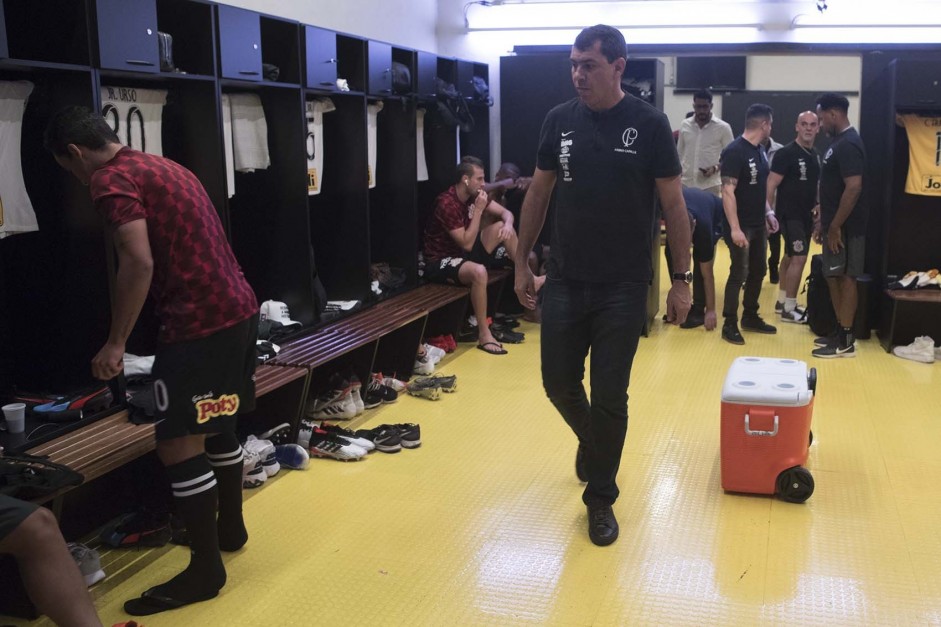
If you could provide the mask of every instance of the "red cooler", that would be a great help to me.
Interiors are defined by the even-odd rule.
[[[811,425],[817,371],[798,360],[754,357],[738,357],[730,368],[723,387],[721,409],[721,478],[723,490],[734,492],[761,494],[776,494],[784,500],[798,503],[806,501],[814,491],[813,477],[804,466],[812,440]]]

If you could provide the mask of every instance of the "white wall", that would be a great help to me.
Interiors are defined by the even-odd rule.
[[[438,46],[436,37],[437,11],[438,0],[309,0],[301,2],[294,0],[223,0],[221,4],[227,4],[334,30],[369,39],[387,42],[401,46],[431,52],[437,52]]]

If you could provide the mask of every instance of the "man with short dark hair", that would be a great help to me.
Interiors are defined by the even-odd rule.
[[[488,267],[496,267],[515,258],[517,250],[517,238],[512,214],[499,204],[490,200],[484,188],[485,182],[483,164],[477,157],[465,156],[456,168],[455,183],[436,198],[435,208],[425,227],[423,252],[425,263],[424,277],[430,281],[455,285],[469,285],[471,290],[471,304],[477,321],[478,349],[490,354],[499,355],[508,353],[495,338],[487,324],[487,297]],[[492,219],[481,225],[485,211]]]
[[[863,177],[866,161],[865,148],[859,135],[848,121],[849,100],[841,95],[829,93],[818,98],[816,107],[821,127],[833,140],[822,158],[820,178],[820,228],[815,233],[815,239],[823,244],[824,273],[839,324],[837,336],[833,338],[817,338],[813,356],[823,358],[855,357],[855,342],[852,331],[857,305],[857,278],[864,272],[866,228],[869,210],[862,195]]]
[[[149,615],[216,597],[227,580],[220,550],[237,551],[248,539],[242,514],[242,449],[235,433],[238,412],[252,411],[255,402],[254,375],[258,304],[235,259],[214,206],[195,174],[173,161],[123,146],[103,118],[83,107],[67,107],[52,116],[43,142],[61,166],[89,187],[95,207],[109,225],[118,260],[111,325],[107,341],[92,361],[92,375],[106,381],[122,372],[125,346],[149,291],[153,297],[160,326],[153,371],[156,406],[156,451],[169,476],[176,509],[186,525],[192,554],[187,568],[170,580],[125,603],[124,610],[133,615]]]
[[[582,499],[587,507],[589,539],[599,547],[613,543],[620,533],[612,507],[619,494],[616,478],[628,424],[627,393],[632,363],[646,318],[646,303],[652,277],[651,250],[655,211],[655,196],[659,195],[670,241],[674,244],[674,280],[668,297],[667,320],[681,325],[689,309],[689,221],[681,191],[679,162],[667,117],[644,101],[624,93],[621,87],[627,52],[623,35],[614,27],[599,25],[582,30],[570,53],[572,78],[578,97],[551,109],[543,123],[535,173],[522,209],[515,287],[520,302],[531,310],[535,305],[537,284],[524,259],[544,224],[550,196],[556,194],[554,220],[543,306],[541,345],[542,378],[547,395],[577,437],[576,476],[587,483]],[[584,389],[585,360],[591,354],[591,400]]]
[[[698,188],[720,197],[721,188],[719,158],[723,149],[734,140],[730,125],[723,121],[713,114],[713,95],[707,88],[694,92],[693,99],[694,112],[692,117],[687,116],[681,124],[677,140],[677,149],[683,171],[682,183],[687,187]]]
[[[767,239],[768,232],[775,232],[779,227],[773,211],[767,203],[766,184],[769,168],[768,161],[763,144],[770,136],[774,113],[769,105],[753,103],[746,112],[745,129],[742,135],[732,142],[721,154],[722,200],[726,222],[724,236],[730,252],[730,272],[726,286],[723,311],[724,321],[721,338],[731,343],[741,345],[746,343],[739,330],[738,319],[739,296],[744,283],[743,312],[740,325],[743,329],[766,334],[776,334],[776,328],[764,322],[758,313],[761,284],[765,274]]]
[[[813,145],[820,126],[815,112],[805,111],[799,115],[796,124],[797,135],[795,140],[778,150],[772,162],[767,185],[767,201],[774,208],[781,227],[784,244],[784,254],[779,265],[780,287],[776,310],[780,309],[782,322],[806,323],[806,313],[797,306],[797,294],[808,253],[813,227],[813,215],[818,209],[819,156]]]

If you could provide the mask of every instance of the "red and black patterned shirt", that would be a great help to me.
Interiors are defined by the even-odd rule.
[[[90,182],[91,195],[97,209],[112,226],[116,227],[140,219],[146,220],[154,267],[150,292],[155,301],[160,324],[159,342],[168,343],[204,337],[249,318],[259,310],[255,295],[245,279],[229,245],[217,213],[204,188],[193,173],[171,160],[124,147],[110,161],[94,172]]]
[[[431,260],[438,260],[450,257],[465,257],[466,253],[453,238],[450,231],[461,228],[467,228],[471,222],[469,209],[473,202],[473,198],[464,203],[458,198],[455,186],[452,186],[436,197],[435,210],[427,222],[424,234],[424,258]]]

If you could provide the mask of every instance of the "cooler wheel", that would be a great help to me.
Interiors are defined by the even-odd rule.
[[[777,479],[777,493],[782,500],[795,503],[803,503],[811,496],[814,490],[814,481],[810,472],[806,469],[800,466],[795,466],[780,473]]]

